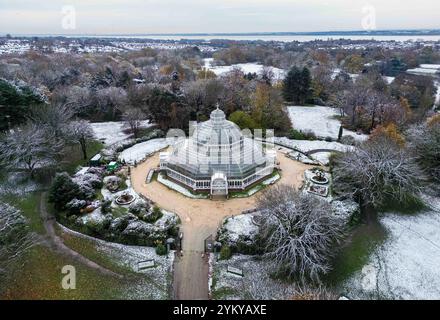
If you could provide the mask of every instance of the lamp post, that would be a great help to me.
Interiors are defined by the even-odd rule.
[[[10,116],[11,115],[7,115],[5,116],[7,124],[7,129],[9,133],[11,129]]]

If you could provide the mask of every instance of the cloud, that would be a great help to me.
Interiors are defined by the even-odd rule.
[[[63,5],[72,5],[76,8],[77,28],[73,33],[97,34],[102,33],[150,33],[249,32],[352,30],[360,30],[363,16],[362,8],[369,3],[376,8],[378,29],[438,28],[438,15],[440,4],[439,0],[420,0],[416,2],[411,0],[329,0],[325,1],[319,0],[60,0],[0,0],[0,31],[12,33],[39,34],[47,34],[68,33],[60,27],[63,16],[61,12]]]

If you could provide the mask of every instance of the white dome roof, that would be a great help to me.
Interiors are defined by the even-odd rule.
[[[188,139],[175,146],[169,160],[169,167],[192,177],[210,177],[217,172],[222,172],[229,178],[233,177],[238,178],[249,175],[256,171],[258,167],[265,167],[267,159],[265,153],[261,146],[252,139],[243,136],[239,127],[235,124],[227,120],[224,112],[218,108],[211,113],[210,120],[201,123],[197,125],[192,136]]]
[[[242,135],[240,129],[237,125],[232,122],[226,120],[226,116],[224,112],[218,108],[212,112],[209,120],[205,122],[198,124],[194,132],[193,137],[199,144],[210,146],[227,145],[233,143],[239,142]]]

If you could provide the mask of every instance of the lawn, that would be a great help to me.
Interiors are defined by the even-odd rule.
[[[61,237],[64,243],[70,248],[74,250],[89,259],[106,268],[115,272],[119,274],[130,274],[133,272],[127,268],[124,268],[119,265],[108,256],[99,252],[98,251],[94,242],[90,240],[84,238],[80,238],[70,234],[63,232],[58,225],[56,229],[57,234]]]
[[[76,262],[69,258],[55,252],[44,246],[39,245],[33,248],[20,258],[7,279],[3,279],[0,288],[0,299],[9,299],[13,300],[18,299],[71,299],[75,300],[80,299],[122,299],[124,296],[124,292],[128,285],[127,280],[123,280],[113,277],[103,275]],[[65,265],[73,265],[76,269],[76,276],[77,284],[75,290],[64,290],[61,286],[61,282],[64,275],[60,272]]]
[[[376,247],[385,241],[386,237],[386,231],[380,223],[375,221],[367,224],[361,224],[355,227],[347,243],[342,247],[340,251],[335,257],[332,264],[334,269],[325,277],[324,282],[330,286],[337,287],[341,284],[357,271],[361,270],[367,263],[370,255]]]
[[[26,195],[27,196],[11,195],[6,195],[0,198],[0,200],[13,206],[21,210],[23,215],[27,218],[29,227],[32,231],[42,235],[46,232],[39,214],[39,207],[41,192],[34,192]]]
[[[139,275],[119,264],[109,254],[98,251],[93,241],[69,235],[61,234],[65,244],[82,255],[99,264],[117,273],[124,275],[123,279],[103,274],[78,262],[71,257],[54,250],[44,241],[30,249],[12,263],[6,274],[0,274],[0,300],[5,299],[65,299],[69,300],[86,299],[150,299],[157,298],[157,294],[153,296],[149,290],[156,287],[151,281],[147,275]],[[46,234],[39,212],[39,207],[42,190],[22,195],[2,195],[0,200],[10,204],[21,210],[23,215],[27,218],[31,231],[41,235]],[[86,165],[87,161],[83,160],[79,148],[73,148],[66,157],[61,169],[73,173],[78,166]],[[76,268],[77,288],[73,290],[64,290],[61,286],[61,282],[64,276],[60,270],[67,265],[71,265]],[[101,142],[95,142],[89,145],[88,153],[92,156],[104,147]],[[53,206],[48,205],[48,210],[53,212]],[[167,293],[161,293],[161,297],[165,297]]]
[[[87,154],[89,159],[85,160],[84,159],[79,145],[77,145],[70,147],[66,154],[65,158],[61,164],[61,171],[66,171],[71,174],[74,174],[76,170],[79,166],[88,166],[89,160],[91,158],[102,150],[104,147],[103,143],[99,141],[93,141],[88,143],[87,148]]]

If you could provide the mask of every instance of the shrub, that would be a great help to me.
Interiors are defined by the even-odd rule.
[[[74,199],[80,199],[83,195],[78,185],[74,183],[68,173],[64,172],[56,175],[49,192],[49,202],[53,203],[57,210],[64,210],[67,203]]]
[[[229,246],[225,245],[221,247],[220,254],[220,260],[229,260],[232,256],[232,252]]]
[[[150,208],[149,204],[143,200],[140,200],[133,203],[129,206],[129,212],[134,214],[134,215],[138,216],[142,214],[145,214]]]
[[[151,213],[146,216],[145,221],[149,223],[154,223],[158,220],[163,216],[163,214],[160,208],[156,206],[155,206],[152,211]]]
[[[163,256],[167,254],[167,250],[165,246],[161,243],[162,244],[158,244],[156,248],[156,254],[160,256]]]
[[[66,209],[70,210],[69,211],[69,215],[78,215],[80,214],[82,209],[86,207],[87,204],[85,200],[72,199],[69,203],[66,204]]]
[[[289,139],[296,140],[307,140],[307,138],[302,132],[292,128],[289,132],[288,137]]]
[[[355,198],[360,198],[367,203],[371,204],[377,208],[381,207],[392,201],[396,201],[403,204],[412,196],[416,195],[420,192],[424,178],[424,174],[413,158],[407,150],[403,149],[391,139],[383,136],[369,141],[361,145],[354,150],[341,155],[335,156],[332,160],[332,169],[335,192]]]
[[[354,137],[352,136],[343,136],[340,140],[339,142],[345,145],[350,145],[354,146],[356,143],[356,141]]]
[[[427,124],[413,126],[408,132],[409,148],[415,156],[416,160],[428,175],[431,180],[438,183],[440,182],[440,121],[432,120],[436,118],[431,118]]]
[[[112,211],[112,206],[111,208],[112,201],[110,200],[103,200],[101,206],[101,210],[103,214],[111,213]]]

